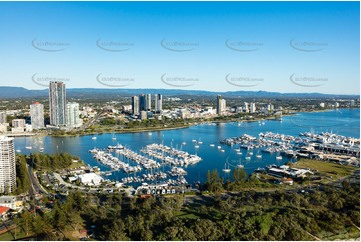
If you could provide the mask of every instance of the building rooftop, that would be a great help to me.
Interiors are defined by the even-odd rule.
[[[0,214],[2,214],[8,211],[10,208],[2,206],[0,206]]]
[[[14,139],[6,136],[0,136],[0,142],[5,142],[13,140]]]

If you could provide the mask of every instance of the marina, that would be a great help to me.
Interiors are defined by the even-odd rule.
[[[156,143],[148,145],[143,149],[142,148],[141,152],[150,156],[156,158],[160,160],[166,164],[184,166],[193,165],[201,161],[200,157],[196,155],[192,155],[187,152],[179,150],[166,146],[162,144],[154,144]]]
[[[102,164],[112,169],[112,171],[117,171],[121,170],[125,174],[134,173],[134,176],[130,176],[121,178],[121,182],[124,184],[132,183],[155,182],[164,182],[169,185],[174,185],[187,184],[188,182],[184,177],[188,173],[182,168],[175,165],[184,166],[195,164],[201,160],[200,156],[190,154],[187,152],[179,150],[160,144],[152,144],[148,145],[140,151],[143,155],[131,150],[120,144],[113,146],[109,145],[106,149],[100,149],[96,148],[89,150],[89,153],[93,154],[93,158],[100,162]],[[164,171],[164,167],[168,165],[173,166],[166,174]],[[101,174],[107,176],[111,176],[113,172],[101,172]],[[143,169],[151,171],[137,176],[136,173],[141,173]],[[171,177],[176,177],[176,179],[168,179],[169,175]],[[163,167],[163,171],[159,170]],[[160,163],[156,161],[157,159]]]
[[[260,132],[258,138],[245,134],[239,137],[228,138],[221,141],[221,143],[231,146],[239,146],[239,147],[247,150],[246,160],[250,160],[253,154],[254,153],[250,150],[262,148],[262,152],[271,154],[277,152],[276,160],[282,160],[284,156],[293,158],[294,157],[299,157],[317,159],[340,162],[341,163],[348,163],[352,165],[359,166],[360,154],[360,139],[335,134],[331,132],[322,132],[317,134],[309,132],[299,133],[299,136],[286,135],[282,134],[269,132],[264,133]],[[260,159],[262,156],[258,149],[256,157]],[[234,149],[235,151],[240,149]]]
[[[159,182],[171,179],[176,181],[178,177],[171,177],[168,172],[174,167],[181,167],[188,173],[184,177],[190,185],[198,181],[205,182],[207,171],[217,169],[221,177],[225,179],[232,178],[232,173],[221,172],[228,156],[229,158],[230,169],[235,169],[240,160],[245,170],[249,174],[272,164],[281,165],[294,160],[294,153],[298,158],[305,157],[313,157],[319,159],[328,159],[357,165],[358,159],[354,158],[359,154],[359,109],[341,109],[342,113],[337,110],[324,112],[302,113],[291,116],[282,116],[283,122],[271,120],[265,120],[263,125],[259,126],[258,122],[202,123],[188,128],[162,131],[153,131],[151,136],[148,132],[116,134],[112,133],[83,136],[55,137],[49,136],[37,137],[33,136],[25,137],[15,137],[15,149],[27,154],[39,152],[39,148],[43,147],[44,154],[61,152],[65,151],[81,158],[89,166],[98,166],[104,173],[106,179],[122,182],[122,178],[137,177],[140,183],[144,173],[148,177],[160,172],[167,174],[167,178],[161,179],[155,179],[151,182]],[[186,152],[190,155],[195,155],[201,157],[201,161],[190,163],[186,166],[183,158],[177,157],[176,153],[165,153],[175,147],[179,151]],[[171,149],[155,150],[153,154],[159,154],[159,159],[140,151],[152,144],[161,144]],[[99,150],[112,155],[103,160],[114,166],[112,167],[95,159],[90,151],[95,148]],[[234,137],[242,137],[248,142],[228,144],[221,141]],[[121,168],[122,162],[132,167],[140,167],[141,171]],[[276,159],[278,152],[282,156],[281,160]],[[173,166],[170,162],[178,162]],[[164,157],[170,157],[166,162]],[[147,170],[141,163],[146,164]],[[31,150],[25,146],[32,146]],[[200,146],[196,150],[195,145]],[[323,143],[321,136],[325,139]],[[97,137],[93,141],[92,137]],[[249,152],[254,152],[251,156]],[[261,158],[256,157],[260,154]]]

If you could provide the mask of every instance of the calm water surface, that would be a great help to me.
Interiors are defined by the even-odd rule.
[[[226,179],[233,173],[223,173],[222,171],[227,159],[230,164],[234,166],[241,160],[244,165],[247,172],[250,173],[259,167],[264,167],[269,164],[285,164],[289,159],[285,157],[280,161],[275,160],[276,154],[272,154],[262,153],[262,159],[256,159],[257,149],[253,150],[254,153],[251,160],[246,162],[245,158],[246,154],[246,150],[241,149],[242,155],[237,155],[233,148],[226,145],[222,145],[218,142],[223,139],[236,136],[240,136],[246,133],[257,137],[260,132],[269,132],[279,133],[296,136],[301,132],[309,131],[317,133],[327,131],[357,138],[360,137],[360,109],[341,109],[323,112],[301,113],[291,116],[284,116],[282,122],[273,120],[260,122],[224,123],[213,124],[202,124],[184,129],[123,134],[115,134],[116,140],[112,140],[113,134],[105,134],[97,135],[97,139],[93,141],[92,136],[66,137],[21,137],[15,138],[15,147],[23,153],[27,154],[38,151],[40,146],[44,146],[44,153],[66,152],[78,156],[88,164],[92,166],[98,166],[103,171],[111,169],[96,161],[88,151],[89,149],[98,148],[105,148],[110,145],[122,144],[136,152],[147,145],[153,143],[158,143],[184,150],[190,153],[199,155],[203,160],[196,164],[186,168],[188,175],[185,177],[190,184],[196,181],[204,181],[208,170],[218,169],[219,173]],[[113,180],[119,180],[123,177],[132,176],[135,174],[125,174],[121,171],[117,171],[106,177]],[[203,142],[198,149],[195,148],[192,139]],[[221,145],[225,152],[221,152],[217,149],[217,145]],[[33,146],[32,150],[25,149],[26,146]],[[171,167],[164,167],[166,172]],[[216,145],[210,148],[210,144]],[[142,173],[136,173],[137,177]],[[186,145],[181,144],[186,141]],[[150,171],[143,170],[145,173]]]

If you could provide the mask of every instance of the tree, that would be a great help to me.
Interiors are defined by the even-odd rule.
[[[25,233],[27,235],[28,235],[30,230],[31,230],[32,220],[33,222],[33,216],[29,211],[25,211],[20,215],[19,219],[16,220],[16,225],[20,227]]]
[[[247,178],[247,174],[244,168],[238,168],[237,166],[237,168],[233,170],[233,172],[232,176],[236,183],[243,183],[245,182]]]
[[[67,219],[64,211],[63,208],[60,207],[60,205],[56,204],[53,211],[54,215],[53,216],[54,227],[59,230],[63,230],[67,224]]]

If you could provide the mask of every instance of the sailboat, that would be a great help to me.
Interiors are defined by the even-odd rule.
[[[239,164],[238,163],[237,168],[244,168],[244,165],[243,164]]]
[[[237,163],[237,168],[244,168],[244,166],[241,161],[241,158],[238,164]]]
[[[262,155],[258,149],[258,151],[256,157],[260,159],[261,157],[262,159]]]
[[[276,158],[278,160],[282,160],[282,157],[278,151]]]
[[[247,152],[245,159],[247,160],[251,160],[251,156],[250,152]]]
[[[116,138],[114,133],[113,132],[112,140],[116,140],[118,138]]]
[[[221,170],[224,170],[222,171],[228,173],[232,170],[229,168],[229,164],[227,169],[227,163],[225,163],[225,167]]]
[[[203,144],[203,141],[202,143],[201,138],[199,138],[198,144]]]

